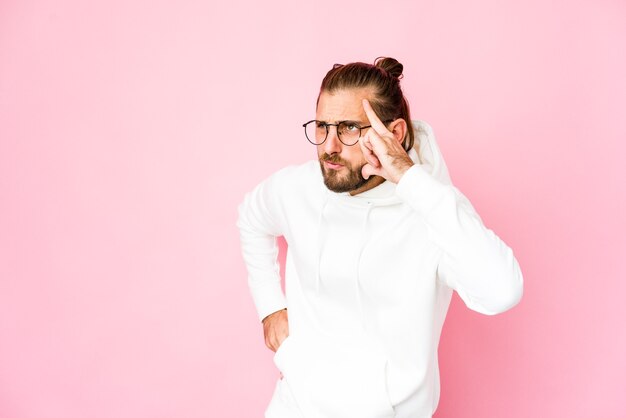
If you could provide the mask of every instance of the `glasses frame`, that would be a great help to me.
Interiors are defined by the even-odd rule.
[[[328,123],[320,121],[314,119],[307,122],[302,125],[304,129],[306,139],[312,144],[317,146],[323,144],[327,140],[330,126],[335,126],[337,130],[337,136],[340,142],[346,146],[353,146],[358,143],[358,139],[353,143],[351,144],[346,143],[341,139],[341,135],[338,129],[339,125],[349,121],[340,121],[335,124]],[[323,123],[326,129],[326,134],[324,140],[319,143],[312,141],[308,136],[306,130],[308,125],[314,122],[319,123]],[[359,127],[359,139],[362,135],[362,130],[365,129],[371,128],[371,125],[366,125],[368,126]],[[386,125],[396,119],[388,120],[382,122]]]

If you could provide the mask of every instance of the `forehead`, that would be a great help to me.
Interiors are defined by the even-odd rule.
[[[345,120],[367,122],[367,118],[362,105],[362,99],[370,99],[371,95],[369,89],[344,89],[331,92],[323,91],[320,95],[316,111],[316,119],[327,122],[334,123]]]

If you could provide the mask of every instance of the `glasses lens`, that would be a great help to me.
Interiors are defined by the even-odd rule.
[[[316,121],[312,121],[305,125],[305,133],[308,140],[312,143],[316,145],[323,143],[326,137],[327,130],[326,129],[326,125],[322,123]]]
[[[338,129],[339,135],[342,142],[347,145],[353,145],[357,143],[359,139],[360,133],[360,127],[353,123],[345,122],[339,123]]]

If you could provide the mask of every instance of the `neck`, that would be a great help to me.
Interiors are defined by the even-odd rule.
[[[349,192],[350,195],[353,196],[362,193],[375,187],[381,184],[386,181],[384,177],[378,176],[372,176],[367,182],[358,188]]]

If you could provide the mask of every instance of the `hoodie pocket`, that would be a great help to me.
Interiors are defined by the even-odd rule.
[[[388,398],[386,368],[387,362],[384,356],[364,345],[323,342],[297,337],[290,335],[283,342],[275,354],[274,362],[283,375],[284,382],[288,385],[297,404],[307,418],[349,417],[370,418],[392,418],[395,412]]]

